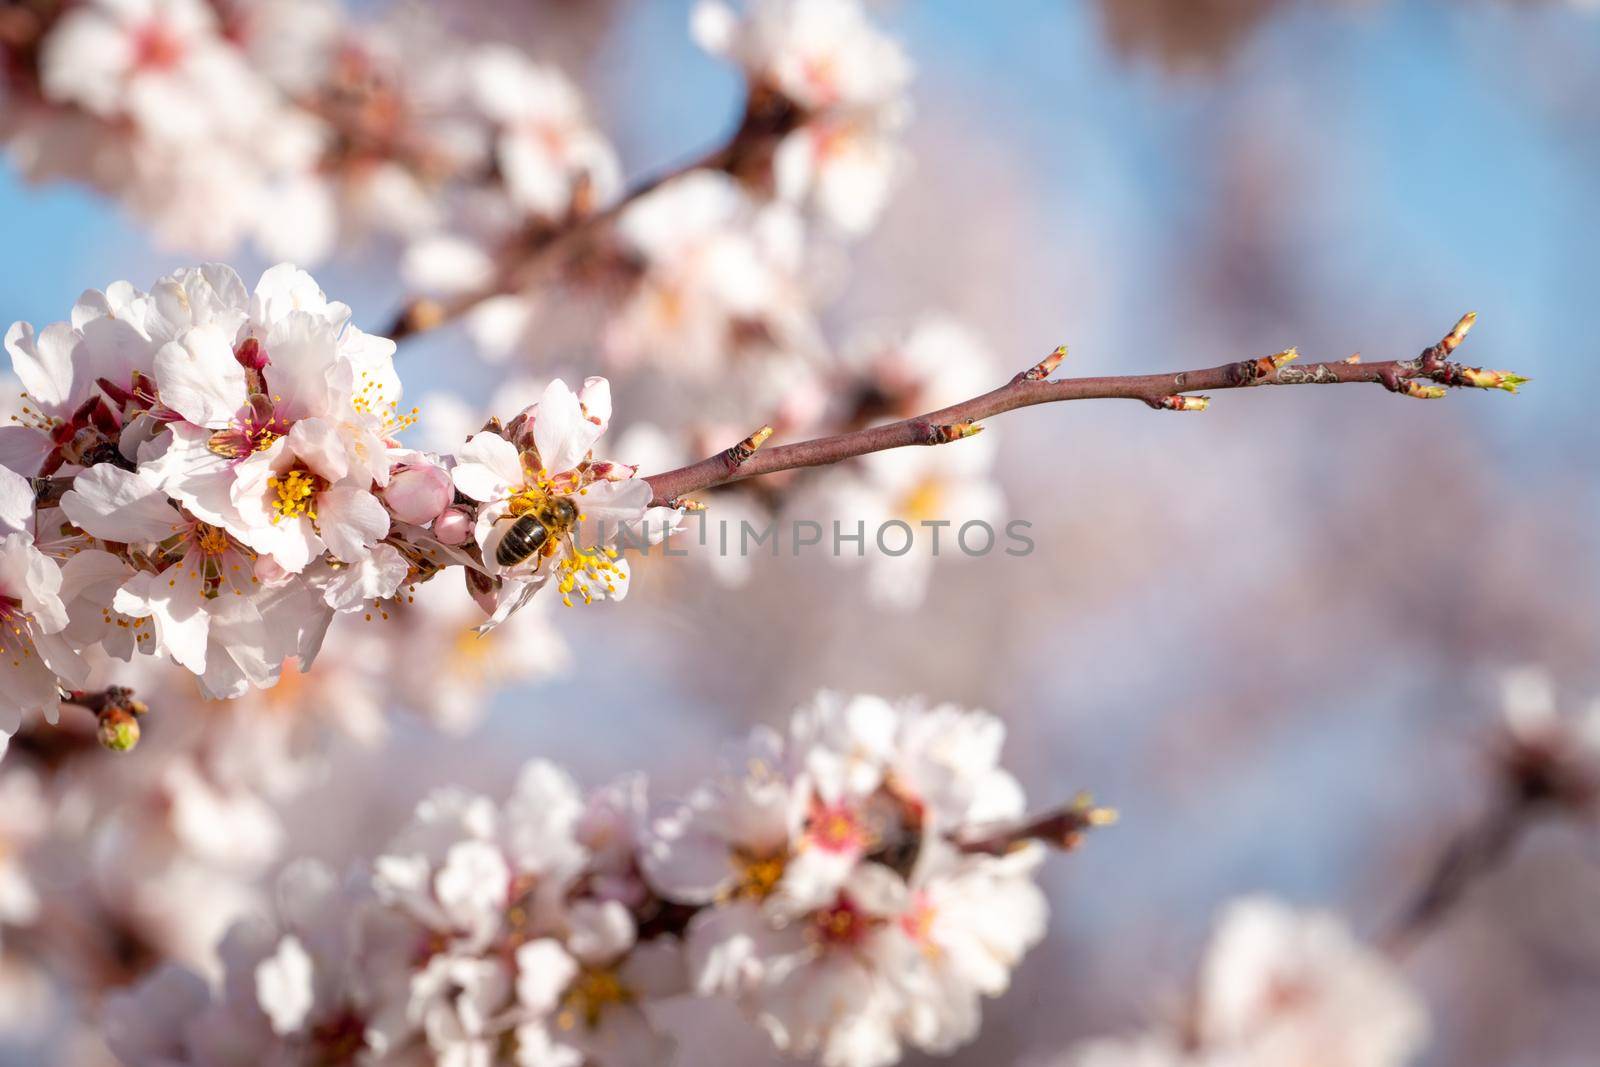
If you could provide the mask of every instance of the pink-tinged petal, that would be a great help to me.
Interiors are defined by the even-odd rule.
[[[634,946],[618,969],[623,985],[642,999],[654,1000],[681,995],[689,991],[683,951],[681,945],[676,938],[658,938],[642,942]]]
[[[72,523],[92,536],[104,541],[127,543],[158,542],[172,535],[184,522],[163,492],[140,475],[104,462],[81,472],[73,479],[73,486],[60,501],[62,511]]]
[[[161,573],[139,572],[118,591],[112,605],[115,610],[131,617],[151,619],[159,648],[180,665],[197,675],[205,674],[210,620],[206,611],[200,576],[189,568],[192,560],[186,559]]]
[[[155,355],[155,373],[161,401],[192,423],[216,429],[228,425],[246,402],[249,390],[245,369],[234,356],[230,340],[214,327],[202,326],[188,331],[180,342],[168,342]]]
[[[106,293],[93,289],[87,289],[81,293],[71,312],[70,321],[74,328],[81,329],[86,322],[105,317],[112,316],[114,312]]]
[[[467,512],[459,508],[452,507],[442,510],[434,520],[432,531],[436,539],[442,544],[448,546],[458,546],[466,543],[473,533],[473,521]]]
[[[637,478],[619,482],[600,482],[589,485],[574,499],[583,517],[580,524],[580,542],[588,546],[601,541],[614,541],[625,524],[635,523],[642,519],[650,503],[652,493],[648,482]]]
[[[29,525],[34,513],[34,492],[31,482],[25,477],[8,468],[0,466],[0,535],[25,531]]]
[[[273,953],[256,965],[254,972],[256,1000],[267,1015],[274,1033],[283,1036],[301,1030],[315,1002],[313,982],[315,976],[311,956],[293,935],[283,938]]]
[[[232,491],[235,484],[235,468],[230,460],[211,451],[208,446],[212,431],[186,423],[174,423],[171,427],[169,436],[155,439],[141,448],[140,474],[151,478],[169,495],[202,521],[236,531],[244,525],[232,498]],[[258,460],[253,457],[238,466],[241,471]],[[165,451],[158,451],[165,442]],[[281,448],[281,442],[273,447]]]
[[[339,482],[349,472],[349,457],[345,444],[338,431],[331,423],[319,418],[308,418],[297,422],[292,428],[287,438],[289,448],[311,471],[329,482]]]
[[[76,375],[85,382],[85,396],[91,383],[100,378],[104,378],[122,386],[130,382],[135,371],[148,374],[152,368],[153,354],[157,346],[135,325],[123,319],[107,317],[89,320],[82,328],[82,341],[78,349],[78,363],[75,369]]]
[[[818,848],[807,848],[795,855],[787,865],[772,897],[773,903],[787,914],[798,914],[823,907],[833,900],[859,860],[859,852],[831,851]]]
[[[45,433],[24,426],[0,426],[0,466],[30,477],[37,475],[54,445]]]
[[[698,825],[691,810],[686,809],[661,817],[653,827],[652,837],[643,854],[643,865],[648,882],[666,899],[689,904],[709,903],[732,884],[737,874],[729,842]]]
[[[580,901],[572,904],[567,911],[567,947],[579,960],[592,965],[605,965],[625,954],[635,943],[637,931],[633,918],[627,908],[620,902],[613,900],[604,902]]]
[[[34,633],[35,650],[46,667],[69,688],[79,688],[87,683],[91,674],[90,664],[58,633]]]
[[[459,450],[453,476],[456,488],[470,498],[483,502],[505,498],[513,488],[521,485],[524,477],[517,447],[495,433],[483,432],[475,435]]]
[[[523,1009],[541,1016],[554,1011],[571,980],[577,972],[577,964],[556,940],[546,938],[526,942],[518,948],[515,955],[517,972],[516,991],[518,1005]]]
[[[31,536],[24,533],[8,533],[0,541],[0,593],[20,601],[24,613],[33,617],[36,628],[44,633],[57,633],[67,625],[68,617],[59,595],[62,579],[58,565],[34,546]]]
[[[341,567],[323,589],[325,603],[337,611],[354,611],[369,601],[386,599],[393,596],[404,583],[409,571],[409,565],[400,552],[391,545],[380,543],[375,545],[365,558],[358,562]]]
[[[4,345],[12,358],[13,370],[30,396],[40,404],[54,411],[62,411],[74,407],[88,395],[90,382],[75,380],[73,356],[80,342],[79,336],[66,322],[52,324],[36,335],[32,325],[16,321],[7,332]]]
[[[506,578],[496,593],[496,600],[493,613],[486,621],[474,629],[479,636],[487,634],[528,603],[548,579],[548,574],[541,573],[528,578]]]
[[[298,574],[315,559],[322,555],[325,545],[314,524],[306,518],[296,518],[262,526],[248,527],[234,535],[257,552],[270,556],[275,563],[289,574]]]
[[[265,343],[271,364],[264,373],[267,388],[279,413],[291,419],[327,415],[333,406],[332,380],[339,367],[337,327],[303,312],[293,312],[269,331]]]
[[[442,467],[424,461],[416,464],[402,467],[396,471],[383,491],[383,499],[398,520],[415,525],[423,525],[434,519],[450,504],[453,494],[452,475]]]
[[[594,376],[585,380],[584,384],[579,394],[579,399],[585,414],[591,421],[598,420],[598,428],[603,432],[610,421],[612,414],[612,400],[609,382],[605,377]]]
[[[324,542],[335,557],[347,563],[354,563],[366,556],[372,545],[387,534],[390,528],[389,514],[379,501],[368,491],[351,487],[336,487],[319,494],[317,499],[318,527]]]
[[[584,416],[578,399],[561,379],[556,379],[547,386],[540,400],[533,428],[534,436],[541,463],[550,474],[558,474],[572,469],[582,461],[601,434],[602,428],[588,421]]]
[[[133,573],[133,569],[124,561],[110,553],[94,549],[86,549],[75,553],[63,563],[61,597],[69,612],[71,622],[61,633],[74,647],[85,648],[92,644],[101,644],[109,654],[125,661],[132,656],[132,640],[125,628],[114,627],[104,614],[117,592]]]
[[[295,311],[306,312],[318,317],[325,317],[332,309],[344,306],[330,303],[311,275],[289,263],[283,263],[268,269],[259,280],[251,300],[251,318],[270,328]]]
[[[773,942],[779,938],[757,904],[749,901],[736,901],[728,904],[702,910],[690,924],[685,941],[685,964],[691,986],[699,996],[735,996],[754,988],[764,975],[768,960],[775,955]]]

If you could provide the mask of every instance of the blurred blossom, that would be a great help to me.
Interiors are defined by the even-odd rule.
[[[223,980],[213,987],[178,967],[163,967],[106,1003],[107,1039],[123,1064],[234,1063],[232,1049],[278,1058],[306,1055],[451,1062],[660,1062],[674,1044],[654,1021],[659,1004],[688,995],[734,997],[745,1003],[778,1047],[849,1067],[893,1063],[902,1043],[943,1051],[974,1037],[981,997],[1002,993],[1021,954],[1043,935],[1044,901],[1032,878],[1043,848],[1023,840],[997,854],[967,848],[964,833],[1021,813],[1021,790],[997,764],[1003,730],[992,716],[951,707],[824,694],[796,714],[787,742],[758,732],[732,775],[695,792],[685,806],[649,815],[642,779],[629,778],[584,798],[569,775],[545,760],[527,764],[504,803],[455,787],[434,791],[367,870],[343,879],[317,863],[291,862],[278,877],[272,919],[241,919],[220,942]]]
[[[1386,959],[1355,941],[1338,918],[1325,913],[1300,912],[1267,897],[1237,900],[1222,914],[1201,967],[1191,1020],[1178,1032],[1124,1040],[1090,1042],[1070,1052],[1064,1062],[1077,1067],[1149,1067],[1314,1062],[1331,1066],[1378,1067],[1410,1063],[1428,1036],[1427,1014],[1420,1000]]]

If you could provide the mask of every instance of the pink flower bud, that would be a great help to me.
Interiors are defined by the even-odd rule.
[[[434,535],[441,543],[454,546],[465,543],[471,536],[473,529],[473,520],[462,508],[450,507],[440,512],[434,521],[433,530]]]
[[[256,338],[251,337],[242,342],[235,350],[235,358],[241,365],[250,370],[260,371],[269,365],[270,361],[264,348]]]
[[[394,516],[403,522],[417,525],[426,524],[449,505],[453,495],[451,476],[443,468],[429,464],[399,466],[392,474],[388,485],[382,491],[384,501]]]

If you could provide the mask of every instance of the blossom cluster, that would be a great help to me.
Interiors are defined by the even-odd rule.
[[[672,998],[731,998],[784,1050],[842,1067],[892,1064],[907,1047],[945,1052],[975,1036],[982,999],[1005,991],[1014,965],[1044,933],[1045,901],[1033,879],[1043,847],[1022,837],[996,847],[992,832],[1021,816],[1022,790],[998,762],[1004,727],[987,712],[825,692],[797,712],[785,733],[759,729],[730,755],[721,772],[680,801],[651,804],[641,777],[629,777],[585,796],[565,772],[544,760],[527,765],[503,803],[457,787],[434,792],[369,867],[342,877],[306,860],[285,868],[269,915],[242,920],[219,943],[224,975],[214,987],[182,968],[167,965],[107,1006],[107,1036],[116,1054],[129,1065],[288,1062],[595,1064],[663,1062],[673,1043],[659,1026],[658,1007]]]
[[[62,694],[82,689],[90,669],[84,653],[167,659],[193,673],[208,696],[230,697],[276,684],[287,661],[310,667],[337,613],[385,614],[450,565],[468,573],[467,588],[496,625],[549,582],[565,601],[620,598],[628,591],[628,565],[603,543],[643,516],[651,493],[634,468],[594,460],[591,451],[610,419],[609,385],[592,377],[575,393],[558,379],[511,421],[476,434],[454,458],[405,448],[397,436],[415,420],[415,409],[403,409],[391,342],[358,330],[346,305],[328,300],[309,275],[287,264],[269,269],[251,291],[230,268],[215,265],[178,271],[144,292],[122,282],[81,296],[70,320],[44,327],[14,324],[4,342],[24,391],[14,423],[0,429],[0,672],[0,732],[10,734],[24,711],[54,715]],[[65,491],[40,494],[41,478]]]
[[[1330,1067],[1404,1067],[1421,1049],[1428,1033],[1427,1014],[1420,1000],[1387,958],[1357,941],[1337,917],[1325,912],[1301,911],[1268,897],[1248,897],[1232,903],[1221,917],[1202,964],[1192,1004],[1182,1026],[1155,1030],[1143,1036],[1092,1041],[1073,1049],[1062,1062],[1068,1067],[1251,1067],[1312,1062]]]
[[[440,262],[466,276],[475,264],[470,237],[489,235],[493,251],[561,227],[606,205],[622,190],[617,153],[592,121],[581,91],[560,71],[503,42],[473,42],[413,10],[360,20],[332,0],[46,0],[17,8],[0,40],[5,72],[0,136],[24,173],[41,180],[68,178],[89,182],[127,206],[169,244],[210,255],[226,255],[248,241],[271,257],[314,262],[365,234],[382,234],[438,253],[441,238],[453,237],[458,256]],[[902,92],[910,71],[902,52],[869,24],[857,0],[761,0],[743,19],[720,3],[704,3],[694,12],[694,33],[708,48],[741,62],[762,94],[783,94],[786,108],[804,112],[780,130],[774,195],[793,204],[815,198],[821,214],[847,230],[861,230],[876,216],[900,163],[894,135],[904,119]]]
[[[22,169],[35,178],[69,177],[89,181],[128,206],[170,245],[210,254],[226,254],[247,240],[272,257],[316,261],[351,239],[373,231],[408,239],[438,221],[443,199],[484,184],[483,174],[501,175],[501,191],[511,201],[548,216],[562,212],[578,186],[603,192],[615,182],[616,161],[589,124],[576,91],[562,76],[503,47],[459,41],[415,15],[360,25],[331,0],[52,0],[19,10],[16,28],[6,38],[6,142]]]

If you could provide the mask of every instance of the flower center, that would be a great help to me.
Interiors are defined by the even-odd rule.
[[[762,856],[742,850],[735,850],[730,858],[738,874],[738,882],[730,894],[733,899],[761,901],[770,896],[781,880],[786,866],[784,855]]]
[[[229,538],[225,531],[217,527],[206,524],[202,524],[197,527],[196,534],[196,542],[201,551],[207,556],[212,557],[220,556],[229,549]]]
[[[373,378],[369,371],[361,371],[358,386],[350,404],[355,411],[362,415],[378,419],[382,426],[382,436],[391,437],[415,425],[420,416],[420,407],[414,406],[404,413],[399,410],[399,400],[389,401],[384,399],[385,387],[381,380]]]
[[[838,853],[865,852],[872,841],[872,834],[853,810],[845,804],[827,805],[815,804],[807,828],[807,841],[826,851]]]
[[[919,892],[915,897],[910,908],[900,919],[900,925],[909,938],[924,946],[925,950],[932,948],[931,935],[936,915],[936,910],[925,894]]]
[[[23,661],[32,658],[32,642],[25,632],[31,621],[22,610],[21,600],[0,594],[0,657],[8,658],[12,667],[20,667]]]
[[[562,1006],[556,1017],[560,1028],[570,1030],[581,1020],[591,1029],[599,1024],[601,1013],[607,1006],[631,1002],[633,993],[625,987],[614,971],[608,968],[585,968],[575,978],[562,999]]]
[[[618,553],[615,549],[598,547],[581,550],[574,545],[570,554],[557,563],[558,585],[564,606],[572,607],[571,595],[575,590],[587,605],[593,602],[592,588],[603,585],[608,593],[616,593],[617,582],[626,581],[626,574],[617,560]]]
[[[133,35],[134,64],[139,70],[152,71],[168,70],[176,66],[183,56],[185,49],[183,41],[167,27],[159,22],[150,22],[138,28]]]
[[[276,495],[273,505],[275,512],[271,522],[276,523],[281,519],[294,519],[305,518],[313,521],[317,520],[316,505],[316,495],[327,488],[327,483],[319,477],[300,467],[294,467],[283,475],[269,478],[268,486]]]
[[[310,1034],[311,1042],[321,1056],[315,1062],[328,1065],[355,1063],[359,1055],[366,1047],[366,1022],[351,1009],[347,1008],[337,1015],[313,1027]]]
[[[819,940],[828,945],[849,947],[859,945],[879,925],[879,920],[861,910],[847,894],[841,893],[834,904],[815,913],[812,919],[812,932]]]
[[[937,518],[945,496],[944,485],[936,478],[927,478],[922,480],[901,497],[897,510],[906,521],[913,524]]]

